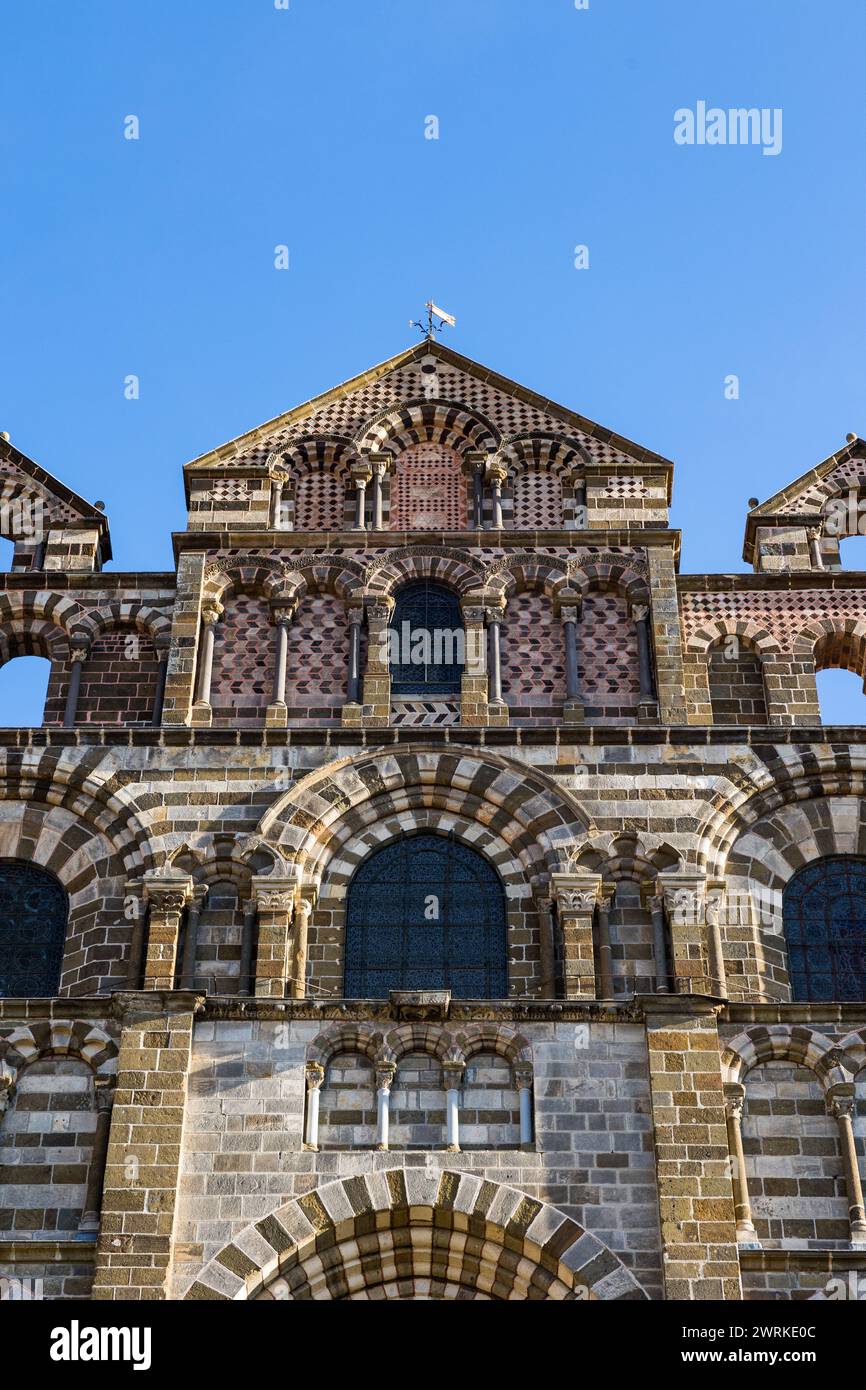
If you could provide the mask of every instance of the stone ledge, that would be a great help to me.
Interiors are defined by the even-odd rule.
[[[0,1240],[0,1264],[31,1264],[54,1263],[92,1264],[95,1260],[96,1248],[96,1239],[78,1240],[71,1239],[53,1240],[40,1238],[32,1240]]]

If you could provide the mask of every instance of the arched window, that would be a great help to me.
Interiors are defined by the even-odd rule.
[[[55,995],[58,991],[68,916],[68,902],[66,892],[52,874],[33,864],[17,861],[0,862],[0,997],[43,997]]]
[[[51,660],[41,655],[27,654],[13,657],[0,668],[0,727],[40,727],[46,718],[45,709],[51,674]]]
[[[428,696],[460,693],[464,659],[464,632],[459,600],[454,591],[425,579],[409,583],[398,593],[389,631],[389,655],[392,683],[392,694]]]
[[[500,998],[507,994],[505,900],[498,874],[481,855],[451,838],[434,834],[421,834],[400,839],[374,853],[359,868],[349,888],[346,933],[345,997],[382,998],[392,989],[449,989],[459,998]]]
[[[817,861],[799,871],[787,884],[783,896],[783,921],[788,950],[793,999],[818,1001],[866,1001],[866,860],[850,856],[840,856]]]

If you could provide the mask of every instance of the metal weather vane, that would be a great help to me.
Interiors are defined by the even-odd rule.
[[[421,320],[409,320],[409,326],[418,328],[428,340],[433,340],[436,334],[441,333],[446,324],[452,327],[456,326],[456,318],[440,308],[432,300],[426,302],[424,306],[427,312],[427,320],[426,324]],[[439,323],[434,323],[434,319],[438,319]]]

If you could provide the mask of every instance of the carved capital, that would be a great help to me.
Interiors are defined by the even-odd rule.
[[[207,626],[212,626],[217,623],[223,612],[222,605],[214,602],[207,602],[202,605],[201,614],[202,622]]]
[[[742,1120],[745,1098],[745,1087],[740,1083],[725,1083],[724,1088],[724,1099],[726,1115],[738,1122]]]
[[[855,1111],[855,1096],[853,1083],[840,1083],[829,1088],[826,1094],[826,1103],[827,1113],[837,1121],[844,1118],[853,1118]]]
[[[325,1078],[325,1069],[320,1063],[314,1062],[307,1062],[305,1066],[305,1077],[307,1092],[312,1091],[319,1090],[324,1082]]]
[[[375,1077],[377,1089],[383,1089],[390,1090],[392,1084],[396,1074],[396,1064],[392,1062],[383,1062],[377,1064],[375,1068]]]
[[[512,1069],[512,1073],[515,1086],[518,1090],[531,1089],[533,1084],[533,1069],[531,1063],[527,1062],[518,1062],[513,1065]]]

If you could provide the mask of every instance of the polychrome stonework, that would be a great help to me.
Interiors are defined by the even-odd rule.
[[[864,730],[821,726],[815,674],[828,665],[866,672],[866,576],[839,569],[840,505],[866,490],[866,442],[856,438],[746,518],[747,574],[679,575],[679,533],[669,527],[672,463],[428,340],[185,466],[188,528],[175,536],[176,572],[144,575],[102,570],[111,553],[106,517],[1,440],[3,532],[16,546],[0,599],[0,661],[37,653],[52,663],[42,727],[1,730],[0,877],[24,863],[43,907],[23,927],[24,892],[2,900],[0,975],[34,982],[0,1001],[0,1279],[40,1281],[45,1297],[61,1299],[825,1299],[830,1280],[866,1266],[866,946]],[[389,635],[418,604],[452,604],[457,649],[418,657],[418,690],[395,692]],[[406,881],[374,883],[364,920],[355,875],[385,847],[410,839]],[[371,999],[344,997],[353,951],[381,987]],[[478,958],[481,924],[504,986],[496,998],[471,992],[492,962]],[[471,865],[484,860],[496,885],[478,898]],[[427,836],[444,841],[441,896]],[[52,932],[51,883],[63,887],[63,919]],[[401,938],[404,964],[381,946]]]

